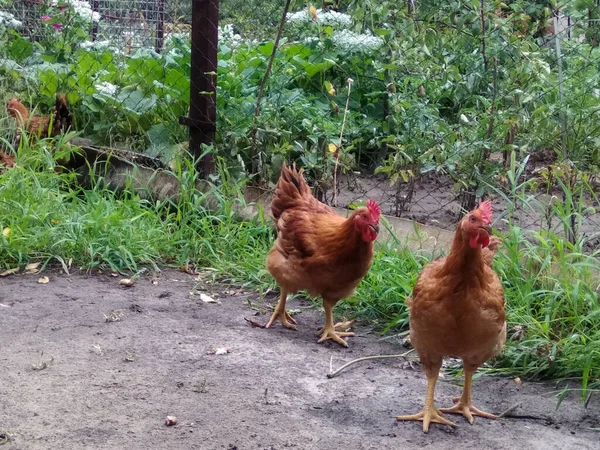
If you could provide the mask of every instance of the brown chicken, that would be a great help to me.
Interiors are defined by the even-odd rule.
[[[445,258],[432,262],[423,269],[414,286],[412,297],[407,299],[410,310],[410,332],[411,342],[417,351],[428,381],[427,395],[423,411],[415,415],[397,416],[397,420],[423,420],[423,431],[428,432],[430,421],[455,426],[452,422],[443,417],[442,413],[460,413],[472,424],[474,415],[493,419],[497,416],[479,410],[472,404],[471,391],[472,378],[477,368],[486,361],[500,352],[506,339],[505,305],[503,289],[498,277],[490,265],[500,240],[491,236],[492,207],[490,201],[485,201],[476,209],[465,216],[459,223],[449,255]],[[451,408],[437,410],[434,405],[434,393],[437,380],[444,356],[456,356],[463,360],[465,381],[462,395]]]
[[[17,142],[14,147],[18,147],[21,135],[25,130],[33,139],[38,138],[53,137],[59,135],[61,131],[65,131],[72,125],[72,119],[67,104],[67,100],[65,95],[57,93],[55,107],[52,113],[53,119],[51,123],[50,117],[34,116],[30,117],[29,112],[25,106],[16,98],[12,98],[9,102],[7,108],[9,114],[16,119],[18,130]]]
[[[330,339],[346,347],[347,343],[342,337],[353,336],[354,333],[339,331],[341,324],[333,324],[333,308],[338,301],[351,295],[356,287],[369,270],[373,257],[373,241],[378,237],[380,210],[376,202],[369,200],[366,207],[357,208],[348,218],[342,217],[331,208],[314,198],[303,176],[303,170],[298,171],[294,164],[291,169],[284,165],[274,193],[272,211],[277,228],[278,236],[267,258],[266,267],[281,287],[280,299],[266,327],[271,326],[277,319],[287,328],[296,329],[296,322],[286,310],[287,295],[305,289],[310,295],[321,295],[326,315],[325,325],[317,334],[321,336],[318,343]]]
[[[0,164],[6,167],[11,168],[9,167],[14,167],[15,163],[15,159],[14,155],[8,154],[1,150],[0,151]]]

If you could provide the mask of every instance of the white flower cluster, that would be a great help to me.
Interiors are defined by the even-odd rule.
[[[326,25],[351,25],[351,16],[334,11],[323,11],[323,9],[316,9],[316,16],[319,23]],[[287,21],[291,23],[307,23],[314,22],[307,8],[303,9],[292,13],[287,13]]]
[[[78,16],[83,20],[87,22],[98,22],[101,17],[99,13],[93,11],[91,7],[89,2],[85,0],[52,0],[52,6],[56,7],[65,3],[73,7],[74,12]]]
[[[19,28],[23,25],[21,21],[15,19],[14,15],[4,11],[0,11],[0,30],[4,28],[12,28],[14,29]]]
[[[118,86],[114,85],[114,84],[104,81],[102,81],[102,82],[94,86],[99,94],[103,94],[108,96],[113,97],[115,96],[118,90]]]
[[[362,34],[355,33],[346,29],[339,31],[335,31],[332,36],[332,40],[335,45],[341,49],[346,51],[369,52],[376,50],[382,46],[385,42],[380,37],[374,36],[369,32]]]
[[[80,43],[80,48],[88,50],[92,49],[97,50],[101,50],[110,49],[111,45],[110,41],[106,40],[102,41],[85,41]]]
[[[231,24],[227,24],[222,26],[218,26],[218,41],[224,43],[232,47],[236,47],[243,43],[242,37],[234,32],[233,25]]]

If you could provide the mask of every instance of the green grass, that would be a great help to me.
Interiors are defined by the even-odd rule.
[[[239,220],[237,206],[244,206],[240,187],[229,183],[204,195],[194,189],[196,178],[189,164],[180,166],[176,172],[183,185],[178,204],[149,202],[130,192],[116,194],[104,187],[101,179],[97,178],[92,189],[83,189],[75,185],[73,174],[56,172],[54,159],[48,149],[51,141],[43,140],[35,146],[23,145],[17,157],[17,166],[0,174],[0,264],[6,269],[41,260],[46,265],[73,261],[72,267],[103,268],[125,272],[136,272],[143,266],[178,265],[193,262],[197,267],[211,270],[218,278],[263,291],[276,286],[264,267],[265,256],[273,241],[274,233],[270,220],[262,211],[251,221]],[[584,253],[582,240],[572,243],[548,231],[527,231],[512,225],[504,238],[505,244],[495,259],[495,267],[505,286],[509,329],[509,338],[504,352],[487,366],[487,371],[530,379],[563,379],[578,381],[583,399],[599,386],[600,368],[600,309],[597,290],[600,280],[600,265],[596,256]],[[410,292],[420,270],[433,257],[430,253],[411,250],[400,241],[379,245],[372,268],[351,299],[339,304],[337,312],[373,322],[382,332],[407,330],[408,316],[404,299]],[[581,196],[571,194],[571,211],[580,211]],[[208,194],[219,206],[211,211],[205,207]],[[514,200],[523,202],[525,197],[513,189]],[[565,205],[557,205],[555,213],[560,215]],[[513,176],[515,186],[520,176]]]

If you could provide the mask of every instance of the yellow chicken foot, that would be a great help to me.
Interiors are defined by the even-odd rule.
[[[348,348],[348,343],[341,337],[350,337],[356,335],[352,332],[339,332],[335,331],[335,328],[330,328],[326,327],[319,333],[321,337],[318,341],[319,344],[327,340],[332,340],[341,345]]]
[[[333,327],[336,332],[347,332],[348,328],[349,330],[353,323],[354,324],[355,320],[351,320],[353,321],[347,321],[335,323]],[[320,329],[315,333],[317,336],[321,336],[324,333],[325,329],[325,327],[324,327]],[[354,333],[346,333],[348,334],[344,334],[344,336],[354,336]]]
[[[287,312],[285,308],[286,304],[287,292],[282,289],[280,298],[278,303],[265,328],[269,328],[275,320],[279,320],[282,324],[284,326],[290,329],[295,330],[297,329],[296,324],[296,320]]]
[[[441,410],[437,410],[434,405],[434,398],[435,386],[437,379],[437,375],[428,379],[428,385],[425,405],[422,411],[413,415],[397,416],[396,421],[423,421],[423,432],[427,433],[429,430],[429,426],[431,422],[443,424],[455,427],[456,425],[449,420],[443,417],[440,413]]]
[[[348,332],[336,331],[340,328],[344,329],[347,323],[339,323],[334,325],[333,320],[333,308],[335,304],[324,300],[323,303],[326,315],[325,326],[315,334],[322,336],[317,343],[321,343],[327,340],[331,340],[347,348],[349,344],[341,337],[350,337],[356,335],[352,332]]]
[[[474,406],[473,407],[471,396],[473,371],[465,369],[465,381],[462,396],[459,398],[452,400],[457,404],[450,408],[441,408],[439,412],[455,414],[462,414],[469,422],[472,426],[474,420],[473,415],[491,419],[497,419],[498,416],[480,410]]]

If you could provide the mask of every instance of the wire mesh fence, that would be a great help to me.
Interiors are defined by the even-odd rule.
[[[302,2],[222,0],[91,0],[0,0],[0,77],[8,99],[15,96],[41,114],[51,112],[57,92],[65,93],[74,118],[73,128],[94,143],[131,149],[161,159],[167,166],[184,154],[213,154],[225,161],[232,177],[250,177],[265,188],[276,181],[283,160],[299,162],[305,169],[318,199],[344,207],[372,197],[380,202],[385,213],[451,228],[462,210],[471,208],[483,195],[492,195],[518,225],[529,228],[562,226],[548,211],[568,204],[560,184],[580,189],[585,208],[570,216],[583,218],[577,229],[592,238],[598,225],[595,173],[600,164],[597,116],[600,109],[598,32],[600,13],[596,0],[585,0],[578,11],[568,2],[553,6],[546,2],[519,2],[435,5],[430,2],[393,2],[329,1],[315,6]],[[525,158],[529,158],[520,178],[513,179]],[[522,200],[516,206],[505,198],[518,194]],[[214,166],[210,160],[200,169],[213,174]],[[534,206],[526,200],[531,198],[543,199]],[[520,184],[527,179],[531,182],[525,190]]]

